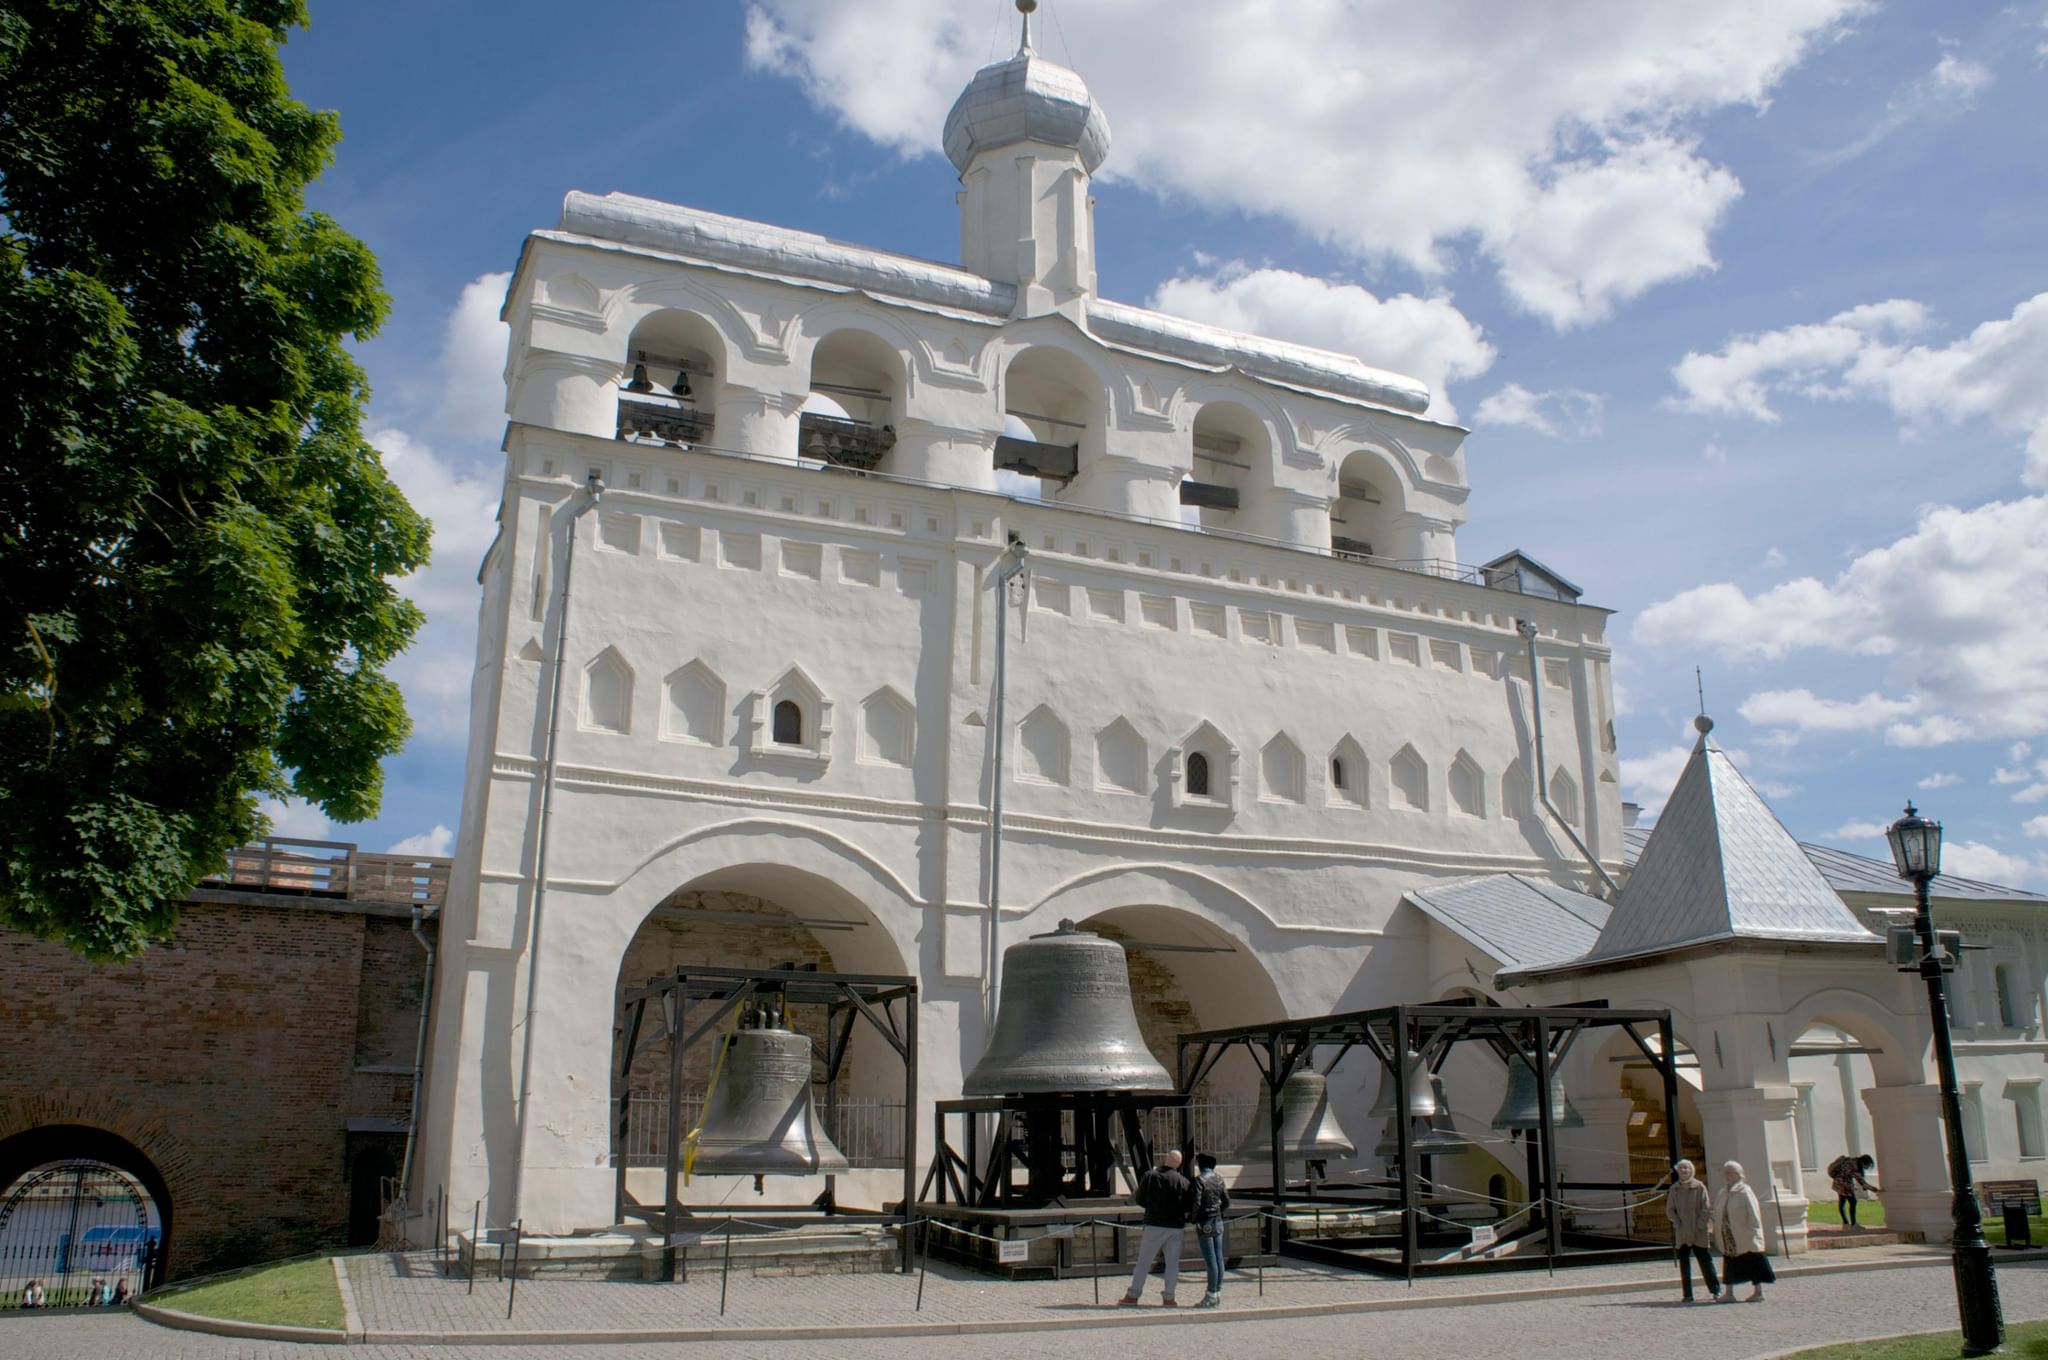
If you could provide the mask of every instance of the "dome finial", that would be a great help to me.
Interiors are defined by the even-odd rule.
[[[1021,17],[1021,30],[1019,54],[1034,52],[1031,38],[1031,16],[1038,7],[1038,0],[1015,0],[1016,7]]]

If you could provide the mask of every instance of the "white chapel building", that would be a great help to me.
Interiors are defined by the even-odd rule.
[[[919,979],[918,1158],[929,1158],[930,1103],[955,1097],[987,1041],[989,952],[1070,919],[1126,942],[1145,1032],[1170,1070],[1177,1032],[1449,997],[1671,1007],[1689,1068],[1678,1115],[1689,1145],[1743,1160],[1786,1208],[1795,1249],[1822,1164],[1851,1136],[1878,1156],[1892,1222],[1942,1236],[1946,1212],[1923,1003],[1881,957],[1882,919],[1904,885],[1851,890],[1794,842],[1707,736],[1648,838],[1623,824],[1606,613],[1530,556],[1459,566],[1468,491],[1463,429],[1428,418],[1425,386],[1342,355],[1199,325],[1097,295],[1091,178],[1111,152],[1110,124],[1080,78],[1030,48],[975,74],[945,122],[944,148],[960,174],[960,264],[942,264],[636,197],[569,193],[556,226],[529,235],[510,286],[504,490],[497,539],[485,560],[464,809],[446,913],[417,1186],[540,1234],[611,1225],[619,1144],[617,1024],[620,989],[685,964],[819,967]],[[2032,1092],[2032,1153],[2040,1156],[2042,899],[2005,896],[2007,1010],[1980,1007],[2003,1054],[1980,1109]],[[1662,1094],[1606,1049],[1572,1055],[1564,1076],[1587,1125],[1563,1154],[1574,1179],[1623,1180]],[[893,1198],[886,1130],[902,1069],[863,1037],[849,1058],[851,1097],[876,1127],[840,1131],[854,1165],[841,1200]],[[1506,1076],[1477,1059],[1445,1072],[1477,1188],[1521,1168],[1486,1125]],[[1335,1114],[1368,1161],[1377,1075],[1363,1062],[1332,1075]],[[1204,1099],[1247,1112],[1257,1075],[1226,1066]],[[1003,769],[1000,902],[989,911],[992,774]],[[711,1177],[689,1194],[743,1202],[752,1186]],[[997,726],[998,591],[1010,592]],[[1007,586],[992,571],[1016,542],[1024,570]]]

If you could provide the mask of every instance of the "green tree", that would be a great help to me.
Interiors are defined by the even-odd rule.
[[[390,583],[426,562],[428,532],[359,430],[368,387],[342,341],[371,335],[388,305],[371,252],[302,200],[339,138],[338,121],[291,98],[277,54],[288,29],[306,22],[298,0],[0,0],[0,752],[0,921],[104,959],[127,956],[169,933],[182,895],[235,845],[264,832],[260,796],[298,794],[342,821],[372,816],[382,795],[381,763],[409,733],[401,695],[383,670],[422,621]]]

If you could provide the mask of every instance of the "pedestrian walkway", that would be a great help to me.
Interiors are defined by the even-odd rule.
[[[500,1282],[485,1269],[474,1285],[441,1274],[431,1253],[350,1257],[346,1264],[364,1339],[411,1343],[481,1336],[678,1338],[714,1333],[753,1336],[879,1335],[1200,1322],[1217,1314],[1161,1309],[1158,1276],[1148,1286],[1148,1307],[1115,1309],[1128,1276],[1107,1276],[1094,1280],[1007,1281],[935,1261],[921,1287],[918,1275],[825,1275],[792,1280],[698,1270],[687,1283],[649,1284],[547,1278]],[[1234,1314],[1282,1317],[1312,1310],[1379,1311],[1549,1293],[1677,1292],[1673,1268],[1662,1262],[1572,1269],[1555,1274],[1518,1272],[1439,1277],[1408,1283],[1291,1261],[1257,1271],[1233,1271],[1225,1287],[1225,1309]],[[1780,1267],[1789,1275],[1945,1261],[1921,1247],[1891,1246],[1831,1252]],[[1198,1270],[1183,1276],[1184,1305],[1200,1295]]]
[[[1288,1287],[1299,1298],[1339,1301],[1303,1312],[1257,1309],[1244,1280],[1232,1279],[1230,1307],[1223,1312],[1170,1315],[1155,1307],[1143,1313],[1144,1326],[1116,1325],[1131,1313],[1088,1305],[1088,1281],[1013,1284],[935,1274],[927,1290],[927,1312],[943,1292],[957,1313],[1014,1318],[1011,1328],[1034,1329],[1078,1316],[1112,1320],[1111,1325],[966,1343],[956,1332],[884,1337],[808,1330],[834,1321],[821,1301],[830,1293],[842,1308],[878,1308],[905,1279],[750,1281],[752,1321],[728,1312],[727,1327],[696,1343],[619,1337],[606,1342],[515,1342],[509,1333],[470,1333],[460,1346],[387,1340],[347,1346],[251,1341],[158,1328],[115,1309],[71,1316],[0,1316],[0,1354],[11,1360],[542,1360],[943,1360],[953,1360],[966,1344],[1006,1346],[1073,1360],[1183,1360],[1191,1348],[1236,1355],[1312,1355],[1324,1360],[1609,1360],[1760,1360],[1799,1347],[1954,1325],[1954,1284],[1946,1259],[1872,1256],[1860,1268],[1841,1270],[1843,1253],[1828,1253],[1830,1270],[1815,1274],[1804,1262],[1787,1269],[1764,1305],[1681,1305],[1673,1276],[1633,1267],[1561,1273],[1553,1283],[1544,1274],[1483,1277],[1418,1285],[1412,1303],[1359,1315],[1341,1301],[1404,1300],[1412,1296],[1401,1284],[1303,1270],[1291,1285],[1269,1273],[1267,1303]],[[685,1286],[520,1282],[518,1308],[523,1319],[530,1289],[554,1317],[602,1323],[693,1316],[684,1312],[650,1313],[636,1300],[657,1299],[680,1311],[691,1294],[716,1292],[701,1279]],[[2008,1321],[2048,1317],[2048,1263],[2018,1263],[2006,1255],[1998,1274]],[[353,1262],[376,1308],[402,1308],[420,1282],[374,1257]],[[805,1333],[783,1340],[756,1339],[742,1329],[765,1322],[804,1323]],[[476,1315],[504,1310],[504,1285],[478,1280]],[[857,1329],[866,1312],[844,1320]],[[731,1305],[742,1299],[736,1278]]]

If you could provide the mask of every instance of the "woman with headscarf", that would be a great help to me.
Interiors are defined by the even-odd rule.
[[[1668,1191],[1665,1213],[1671,1225],[1672,1237],[1681,1274],[1683,1300],[1694,1302],[1693,1265],[1696,1258],[1709,1300],[1721,1292],[1712,1254],[1711,1197],[1705,1183],[1696,1176],[1695,1166],[1690,1160],[1682,1159],[1674,1166],[1675,1178]]]
[[[1776,1281],[1764,1244],[1764,1234],[1759,1201],[1745,1180],[1742,1165],[1731,1160],[1723,1164],[1724,1189],[1713,1212],[1714,1235],[1724,1256],[1723,1274],[1727,1286],[1721,1296],[1723,1302],[1735,1301],[1734,1287],[1745,1282],[1753,1287],[1745,1301],[1754,1302],[1764,1299],[1763,1285]]]

